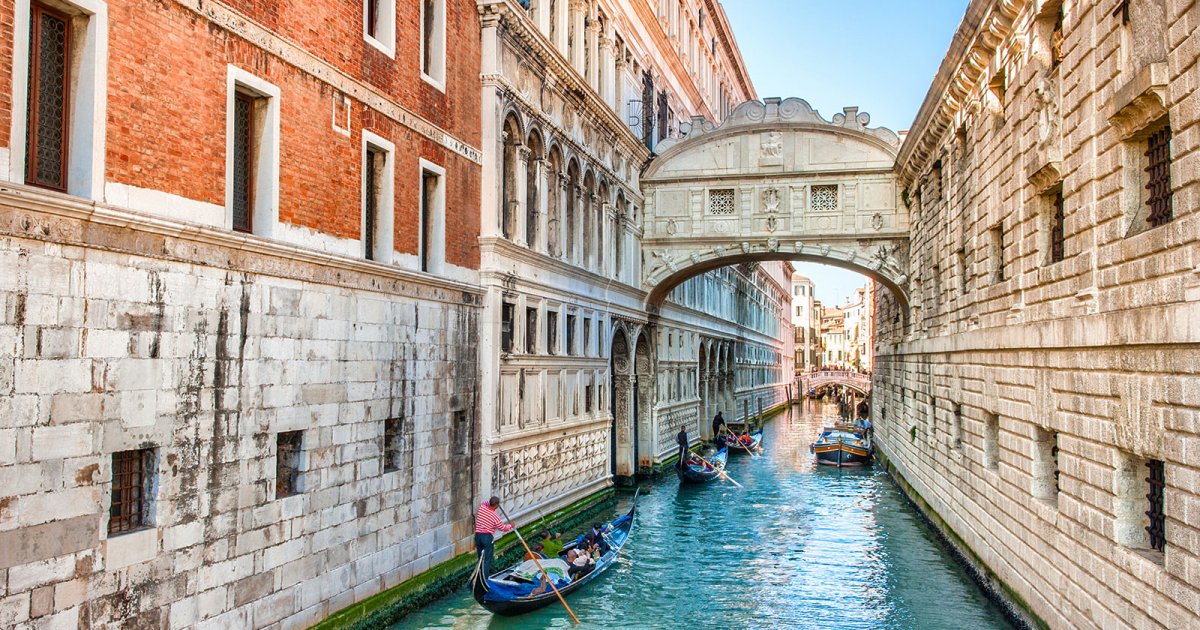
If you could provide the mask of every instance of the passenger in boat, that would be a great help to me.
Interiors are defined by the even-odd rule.
[[[593,550],[597,550],[602,554],[607,552],[609,548],[606,538],[603,534],[602,524],[595,523],[590,531],[584,537],[582,545],[590,554]]]
[[[569,562],[568,576],[574,580],[584,576],[591,572],[595,565],[590,556],[585,552],[573,549],[568,554],[568,564]]]
[[[726,426],[725,420],[723,417],[722,412],[718,411],[714,417],[712,422],[713,436],[713,441],[717,443],[721,443],[723,430]]]
[[[561,539],[561,533],[551,533],[549,530],[541,532],[542,543],[546,557],[555,558],[561,555],[563,547]]]
[[[482,562],[483,575],[487,576],[491,575],[491,569],[494,556],[494,534],[497,529],[503,532],[511,531],[514,526],[503,521],[497,512],[500,507],[500,499],[493,495],[489,500],[481,503],[477,511],[475,521],[475,544],[477,552],[477,560]]]
[[[544,552],[544,547],[542,543],[534,543],[530,551],[526,553],[525,560],[539,559],[537,560],[546,559],[546,556]]]

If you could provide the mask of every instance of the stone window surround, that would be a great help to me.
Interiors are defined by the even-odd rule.
[[[363,37],[364,41],[390,58],[395,59],[396,23],[396,0],[363,0]],[[368,5],[371,1],[376,3],[377,13],[376,36],[372,37],[369,33],[368,16],[369,16]]]
[[[394,258],[395,202],[394,186],[395,178],[395,144],[374,133],[364,129],[362,135],[360,163],[363,167],[360,179],[360,197],[364,204],[367,197],[367,169],[375,167],[368,160],[368,153],[371,149],[383,154],[383,163],[377,184],[379,190],[375,197],[377,206],[376,211],[375,241],[372,245],[373,260],[382,264],[391,264]],[[360,234],[362,234],[362,255],[365,257],[368,244],[365,242],[366,228],[365,206],[360,218]]]
[[[233,230],[233,177],[234,111],[236,94],[240,92],[255,96],[262,104],[256,105],[254,130],[258,133],[254,158],[254,199],[252,225],[254,234],[270,238],[274,237],[279,214],[280,134],[280,88],[230,63],[227,67],[226,101],[225,192],[225,229]]]
[[[67,173],[67,194],[99,201],[103,196],[105,172],[107,73],[108,14],[106,0],[50,0],[49,6],[75,16],[72,21],[73,41],[71,59],[72,84],[70,89],[69,142]],[[29,48],[31,0],[16,0],[14,8],[13,53],[10,136],[7,171],[9,181],[21,184],[25,182],[28,88],[30,67]],[[6,157],[0,148],[0,169]]]
[[[430,65],[428,74],[423,68],[420,72],[421,79],[441,92],[446,92],[446,0],[431,0],[435,10],[435,14],[433,18],[433,31],[429,38],[434,49],[430,52]],[[419,67],[423,67],[426,54],[426,39],[424,31],[426,0],[420,0],[420,7],[419,24],[421,29]],[[393,5],[394,13],[394,0],[389,0]]]

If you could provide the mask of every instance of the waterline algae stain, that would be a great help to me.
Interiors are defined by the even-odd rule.
[[[1001,611],[987,599],[936,538],[881,467],[840,470],[816,466],[807,446],[821,432],[821,417],[795,409],[767,424],[764,458],[732,458],[728,470],[745,488],[740,490],[724,482],[684,488],[667,476],[639,499],[637,527],[618,567],[569,598],[585,628],[894,628],[930,630],[1010,628]],[[477,605],[465,587],[398,622],[393,630],[445,628],[494,630],[570,626],[570,620],[559,605],[515,618],[495,617]],[[614,507],[614,516],[627,506]]]

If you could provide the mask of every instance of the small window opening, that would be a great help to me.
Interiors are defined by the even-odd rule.
[[[999,439],[1000,435],[999,426],[999,415],[990,413],[985,416],[984,437],[984,462],[985,468],[993,470],[998,469],[1000,448],[999,450]]]
[[[113,453],[112,458],[112,481],[108,531],[111,535],[139,530],[152,525],[151,502],[154,470],[155,466],[154,449],[147,448]]]
[[[555,355],[559,353],[558,342],[558,333],[559,317],[557,311],[548,310],[546,318],[547,338],[547,353],[551,355]]]
[[[501,349],[503,353],[511,353],[513,349],[514,327],[514,316],[515,306],[505,301],[502,305],[501,334]]]
[[[299,492],[300,460],[302,449],[302,431],[278,432],[276,443],[277,448],[276,467],[276,497],[280,498],[294,495]]]
[[[383,458],[383,472],[391,472],[399,470],[401,466],[401,455],[403,451],[403,441],[402,433],[404,419],[399,417],[384,419]]]
[[[526,308],[526,328],[525,333],[526,349],[526,353],[531,354],[536,354],[537,338],[538,333],[537,326],[537,318],[538,312],[536,308]]]

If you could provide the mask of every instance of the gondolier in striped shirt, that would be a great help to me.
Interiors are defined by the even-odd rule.
[[[497,512],[501,503],[498,497],[492,496],[489,500],[481,503],[477,511],[475,521],[475,544],[477,552],[477,562],[481,557],[484,576],[490,576],[494,553],[494,533],[498,529],[505,533],[513,529],[512,525],[504,522]]]

